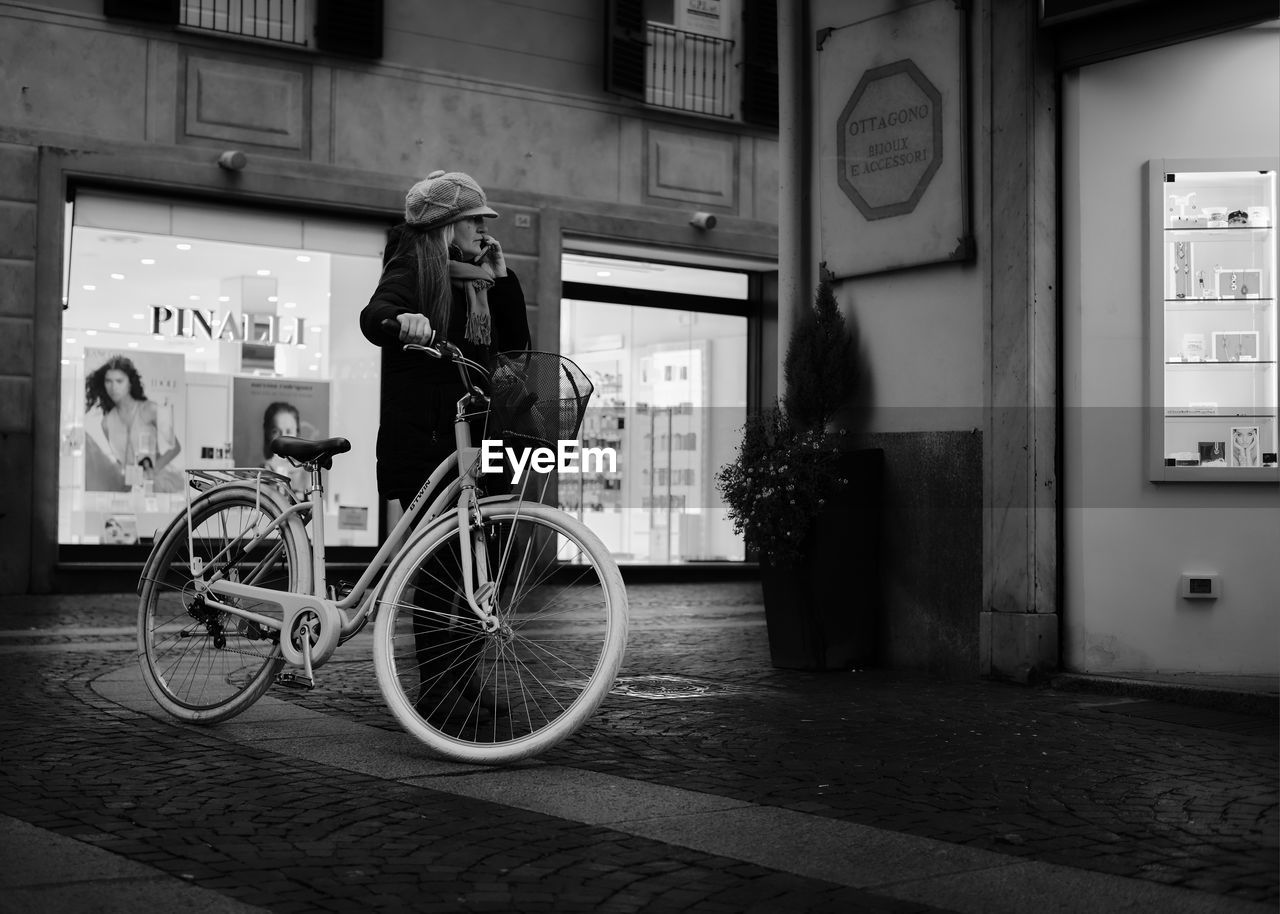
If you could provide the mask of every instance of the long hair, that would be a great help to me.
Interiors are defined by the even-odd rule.
[[[406,224],[393,259],[408,259],[416,279],[420,308],[430,321],[433,331],[447,338],[452,307],[452,294],[448,265],[454,228],[452,224],[424,231],[411,224]]]
[[[109,370],[119,370],[129,378],[131,397],[139,402],[146,400],[140,375],[132,361],[123,355],[113,355],[86,378],[86,412],[90,411],[96,404],[104,414],[110,412],[115,405],[108,395],[105,386],[105,377]]]

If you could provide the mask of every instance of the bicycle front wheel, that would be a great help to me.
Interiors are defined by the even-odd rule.
[[[304,549],[305,533],[295,517],[250,550],[248,545],[279,513],[275,504],[246,489],[217,490],[190,507],[190,531],[185,511],[162,535],[143,571],[138,620],[139,659],[145,683],[156,701],[170,714],[186,722],[207,724],[231,718],[251,705],[268,689],[283,664],[278,632],[233,614],[210,607],[195,589],[195,575],[220,573],[226,579],[284,591],[299,591],[310,587]],[[232,605],[278,620],[282,614],[279,605],[263,601],[231,600]]]
[[[385,699],[401,725],[435,752],[454,761],[502,765],[543,752],[579,728],[597,708],[612,686],[623,658],[628,624],[625,589],[617,565],[598,538],[574,518],[542,504],[505,500],[480,504],[480,525],[470,532],[477,562],[494,586],[499,628],[487,633],[466,602],[456,517],[442,523],[416,544],[391,568],[378,610],[374,647],[375,670]]]

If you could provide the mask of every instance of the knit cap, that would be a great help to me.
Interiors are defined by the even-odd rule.
[[[437,228],[471,216],[497,217],[499,213],[488,207],[484,190],[466,173],[437,170],[415,184],[408,192],[405,199],[405,219],[407,223],[426,229]]]

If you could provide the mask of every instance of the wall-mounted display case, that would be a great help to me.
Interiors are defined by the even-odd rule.
[[[1277,159],[1175,160],[1165,159],[1148,162],[1148,302],[1149,373],[1148,430],[1151,480],[1158,482],[1195,481],[1279,481],[1277,405],[1280,400],[1280,371],[1277,366]]]

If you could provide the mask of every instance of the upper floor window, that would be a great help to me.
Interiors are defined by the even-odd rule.
[[[303,46],[308,46],[307,0],[182,0],[179,16],[179,24],[186,27],[236,36]]]
[[[606,90],[657,107],[769,126],[777,126],[776,0],[609,0],[606,27]]]
[[[375,59],[382,57],[383,27],[383,0],[363,0],[359,4],[346,0],[103,0],[103,12],[108,17],[177,27],[244,40],[267,42],[355,57]]]

